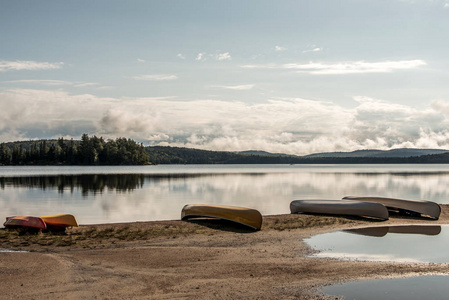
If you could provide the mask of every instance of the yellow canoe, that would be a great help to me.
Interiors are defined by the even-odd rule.
[[[78,227],[78,224],[74,216],[70,214],[57,214],[53,215],[48,215],[39,217],[49,226],[60,227],[70,227],[75,226],[73,227]]]
[[[217,218],[231,221],[248,226],[256,230],[260,230],[262,223],[262,216],[258,210],[248,208],[231,206],[214,205],[194,204],[190,205],[185,205],[182,210],[181,219],[184,220],[191,218],[202,217],[206,217]]]

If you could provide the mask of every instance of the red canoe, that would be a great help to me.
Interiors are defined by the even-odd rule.
[[[41,229],[45,229],[47,228],[46,224],[40,217],[26,216],[14,216],[12,217],[8,217],[7,216],[6,221],[3,225],[8,228],[24,228]]]

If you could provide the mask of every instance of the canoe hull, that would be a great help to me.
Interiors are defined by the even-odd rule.
[[[186,220],[192,218],[205,217],[222,219],[232,221],[249,227],[256,230],[260,230],[262,223],[262,216],[259,211],[254,209],[239,207],[231,206],[211,205],[195,204],[190,205],[185,205],[182,210],[181,217],[182,220]]]
[[[381,197],[365,197],[347,196],[342,199],[354,201],[362,201],[367,202],[378,203],[382,204],[387,207],[391,211],[400,211],[412,212],[418,214],[422,216],[427,216],[433,219],[439,219],[441,211],[441,207],[436,203],[430,201],[420,200],[413,200],[393,198]]]
[[[45,229],[47,228],[46,224],[42,219],[38,217],[28,216],[14,216],[12,217],[8,217],[7,216],[6,221],[3,225],[7,228],[15,228],[34,229]]]
[[[374,218],[382,220],[388,220],[389,216],[387,208],[382,204],[358,201],[340,200],[295,200],[290,203],[290,209],[291,213],[311,213],[320,214],[341,215],[345,215]]]
[[[53,215],[48,215],[39,217],[49,226],[52,227],[59,227],[63,228],[70,227],[78,227],[78,224],[74,216],[70,214],[57,214]]]

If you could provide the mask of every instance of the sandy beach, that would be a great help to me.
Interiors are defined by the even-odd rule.
[[[29,299],[166,299],[198,298],[203,299],[237,299],[241,298],[262,299],[325,299],[326,295],[320,294],[320,288],[325,285],[345,281],[433,274],[449,274],[448,264],[390,263],[351,261],[307,257],[314,251],[302,240],[312,235],[336,230],[361,227],[412,224],[449,224],[449,207],[443,204],[440,220],[394,216],[383,222],[355,218],[302,215],[286,215],[264,216],[262,230],[256,232],[218,220],[137,222],[133,223],[94,225],[85,225],[67,230],[66,234],[39,233],[35,234],[25,234],[0,228],[1,248],[28,252],[0,252],[0,286],[2,299],[24,298]]]

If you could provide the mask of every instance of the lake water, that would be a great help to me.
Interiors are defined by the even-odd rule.
[[[80,224],[88,224],[139,221],[179,219],[182,207],[186,204],[198,203],[245,206],[259,210],[264,215],[290,213],[289,205],[292,200],[305,199],[339,199],[347,195],[366,195],[428,200],[440,203],[449,203],[449,165],[158,165],[156,166],[89,167],[0,167],[0,220],[13,215],[40,215],[62,213],[73,213]]]
[[[346,260],[382,261],[393,262],[432,263],[449,263],[449,256],[446,252],[449,238],[449,225],[409,225],[407,226],[378,226],[338,231],[317,235],[305,240],[309,245],[320,252],[312,256],[321,257],[336,258]],[[448,299],[447,281],[449,283],[449,276],[440,275],[357,281],[323,287],[322,292],[329,295],[342,296],[346,299],[394,299],[398,300],[443,299]]]
[[[313,249],[321,251],[311,256],[317,257],[338,258],[336,259],[351,260],[394,262],[429,263],[449,263],[449,256],[447,252],[447,247],[449,239],[449,225],[409,225],[405,226],[380,226],[331,232],[313,236],[305,240]]]
[[[359,299],[370,300],[384,299],[407,300],[417,300],[426,299],[439,300],[448,299],[447,283],[449,279],[449,276],[435,275],[433,276],[424,276],[378,280],[372,280],[352,282],[325,287],[322,292],[329,295],[342,296],[347,300]]]

